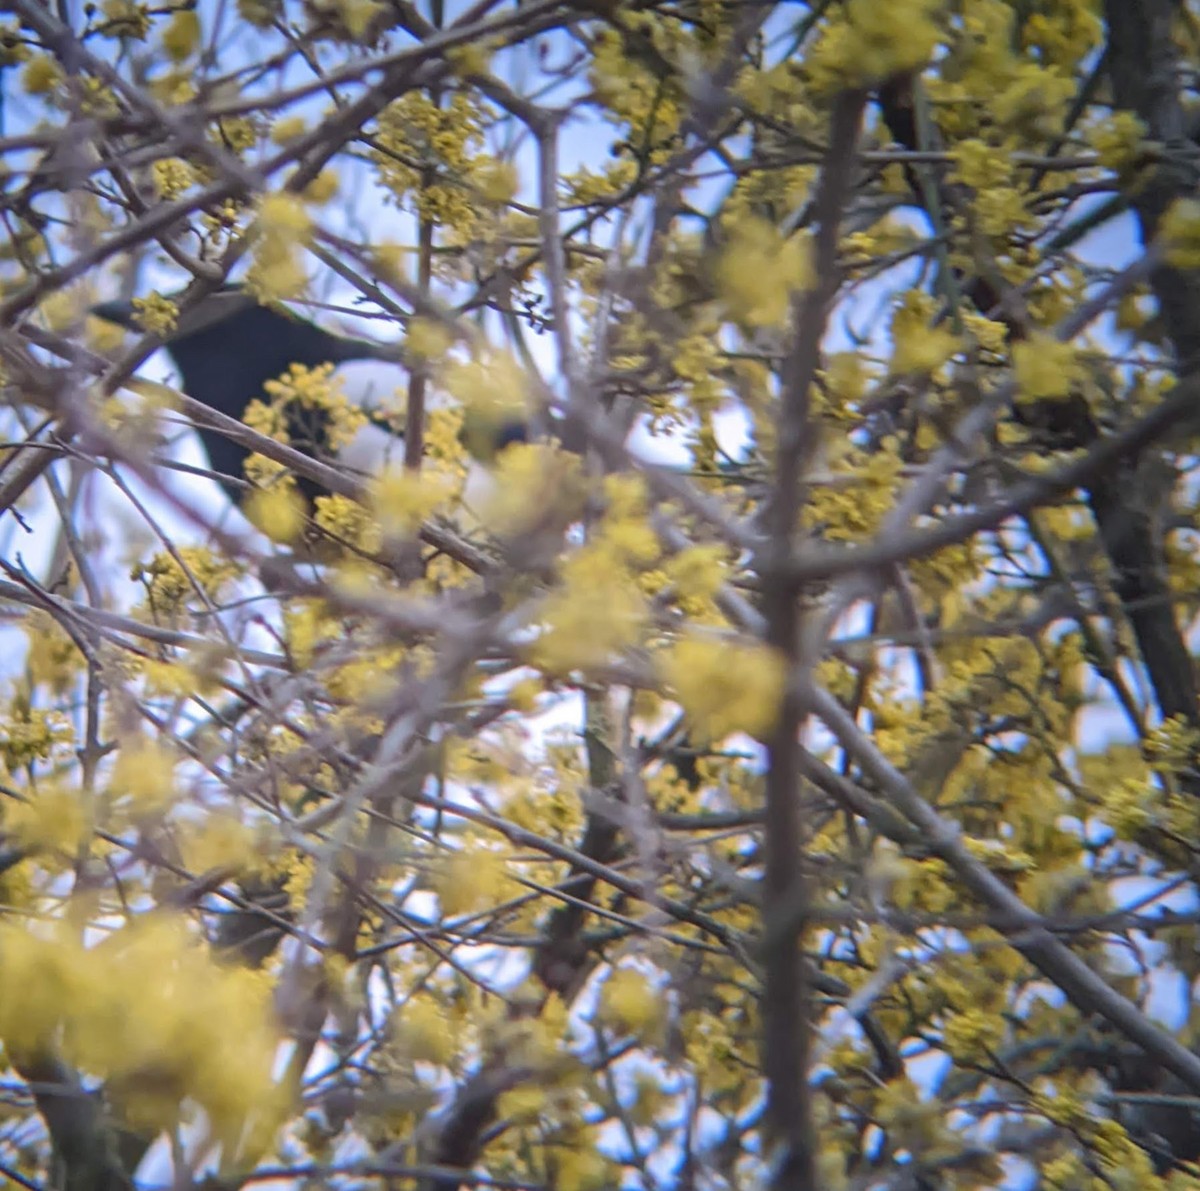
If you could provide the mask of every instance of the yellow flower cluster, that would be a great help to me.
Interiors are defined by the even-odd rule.
[[[934,0],[895,0],[884,5],[871,0],[849,0],[842,13],[826,24],[809,60],[814,91],[824,93],[876,83],[891,76],[923,67],[930,57],[942,36],[935,18],[937,6]]]
[[[664,1004],[662,997],[643,973],[631,967],[621,967],[612,972],[605,982],[600,995],[599,1012],[600,1020],[621,1032],[643,1038],[654,1032],[663,1020]]]
[[[717,740],[732,732],[741,731],[760,737],[768,734],[778,718],[786,675],[782,659],[767,647],[697,634],[683,637],[667,650],[658,662],[658,669],[667,688],[681,705],[698,732],[706,739]]]
[[[472,158],[482,145],[482,115],[477,100],[465,91],[455,91],[446,107],[439,107],[428,95],[413,90],[389,106],[379,117],[379,149],[373,157],[381,180],[398,204],[411,203],[418,215],[453,233],[460,240],[468,239],[477,224],[477,202],[466,185],[472,174]]]
[[[257,223],[258,239],[255,245],[253,265],[247,276],[247,287],[259,298],[267,300],[295,297],[302,292],[307,279],[302,260],[303,249],[312,233],[312,220],[301,199],[293,194],[278,192],[263,197],[259,202]]]
[[[283,13],[283,0],[237,0],[237,9],[240,17],[248,23],[259,28],[268,28]]]
[[[869,453],[851,447],[833,461],[831,469],[837,474],[853,477],[853,482],[845,486],[825,485],[815,487],[803,515],[804,524],[819,529],[824,538],[835,541],[858,541],[875,532],[882,520],[894,505],[900,474],[904,464],[898,441],[889,437],[881,443],[879,449]]]
[[[1146,131],[1145,126],[1136,114],[1128,111],[1114,111],[1091,127],[1087,133],[1087,139],[1095,150],[1102,165],[1119,174],[1124,175],[1135,165],[1142,150]]]
[[[31,58],[22,72],[21,81],[24,91],[31,95],[46,96],[58,89],[64,78],[62,70],[57,61],[50,53],[44,53]]]
[[[670,151],[670,139],[677,132],[681,113],[677,88],[653,61],[629,53],[627,40],[615,29],[602,29],[593,42],[589,78],[609,120],[628,129],[628,143],[644,147],[650,165],[661,163]],[[665,22],[631,11],[624,17],[626,24],[638,26],[638,34],[653,40],[666,36]]]
[[[73,639],[48,614],[34,610],[27,617],[23,626],[27,640],[26,673],[33,688],[43,684],[55,695],[60,697],[71,688],[80,672],[84,659]]]
[[[192,55],[199,46],[201,34],[199,15],[192,9],[180,9],[173,14],[162,34],[162,44],[169,58],[176,62],[181,62]]]
[[[402,467],[393,467],[386,470],[371,483],[370,490],[370,506],[386,537],[399,538],[410,538],[416,535],[422,524],[446,504],[453,497],[456,486],[454,478],[435,468],[426,467],[418,473]]]
[[[495,456],[497,436],[507,427],[525,424],[530,410],[529,381],[524,371],[508,353],[488,349],[467,361],[446,358],[438,372],[441,384],[460,409],[463,444],[472,457],[486,461]]]
[[[939,60],[937,71],[924,78],[941,129],[952,138],[1001,136],[1011,148],[1038,147],[1061,126],[1063,110],[1074,92],[1073,67],[1098,41],[1092,0],[1056,0],[1022,22],[1021,36],[1037,38],[1048,49],[1036,59],[1020,47],[1020,38],[1014,34],[1014,8],[1005,0],[965,0],[945,57]],[[1086,47],[1060,61],[1057,56],[1067,44]]]
[[[135,737],[119,747],[109,778],[109,795],[114,802],[127,800],[133,815],[138,818],[159,813],[170,805],[175,795],[174,769],[179,759],[173,751],[161,744],[144,737]]]
[[[543,630],[530,649],[530,660],[549,674],[563,675],[601,666],[638,641],[647,619],[648,608],[627,563],[611,547],[593,545],[575,552],[561,567],[561,585],[546,599],[542,611]]]
[[[171,300],[156,291],[145,297],[137,297],[133,298],[134,319],[143,329],[162,338],[166,338],[175,329],[178,319],[178,306]]]
[[[456,1056],[459,1040],[453,1024],[436,995],[417,995],[406,1001],[399,1015],[394,1038],[389,1045],[389,1051],[401,1056],[408,1062],[425,1062],[441,1065],[447,1064]]]
[[[444,917],[453,917],[487,909],[515,896],[522,890],[509,874],[505,858],[497,852],[481,847],[466,847],[454,852],[439,862],[434,885]]]
[[[57,746],[69,743],[73,738],[69,722],[63,714],[54,710],[32,708],[26,699],[18,697],[9,701],[6,714],[0,724],[0,756],[9,772],[13,773],[35,761],[48,759]]]
[[[810,242],[806,236],[796,235],[784,239],[776,227],[762,219],[751,218],[740,221],[731,231],[730,238],[717,265],[718,290],[733,318],[748,327],[780,326],[787,320],[792,293],[810,286],[813,279]]]
[[[102,10],[105,20],[102,30],[106,36],[144,40],[150,28],[150,19],[146,6],[138,3],[134,0],[104,0]]]
[[[357,550],[370,554],[378,552],[382,542],[381,527],[370,509],[350,498],[339,494],[316,497],[314,519],[317,525],[336,538],[348,543]],[[359,569],[359,560],[344,561],[338,577],[346,591],[362,591],[362,583],[373,583],[373,572]]]
[[[170,1128],[180,1121],[188,1099],[205,1109],[217,1139],[228,1147],[226,1159],[268,1143],[285,1107],[284,1096],[271,1077],[277,1042],[272,1022],[269,987],[250,972],[214,963],[180,920],[155,914],[117,932],[96,946],[85,946],[66,929],[50,937],[15,924],[3,927],[0,942],[0,1036],[8,1046],[31,1051],[53,1039],[69,1060],[88,1073],[108,1080],[107,1089],[129,1123],[144,1128]]]
[[[332,363],[314,367],[291,365],[287,373],[264,384],[266,399],[249,402],[243,419],[247,426],[282,443],[315,453],[335,452],[348,444],[366,422],[366,413],[347,399],[340,378],[335,377]],[[251,455],[246,464],[247,477],[267,485],[275,481],[283,470],[282,466],[259,455]],[[303,438],[303,426],[321,426],[321,441],[315,442]]]
[[[56,784],[40,784],[36,791],[31,791],[26,801],[13,803],[5,809],[5,829],[19,845],[42,852],[41,864],[52,864],[54,852],[73,864],[90,825],[90,818],[85,812],[85,803],[81,791]]]
[[[894,375],[928,375],[935,372],[962,348],[960,341],[946,321],[934,326],[936,314],[936,302],[932,295],[911,289],[901,299],[893,313],[891,327],[893,354],[890,367]]]
[[[308,511],[302,498],[290,484],[283,483],[256,490],[250,494],[243,506],[248,520],[258,529],[274,542],[287,545],[300,537],[306,524]]]
[[[181,610],[188,599],[196,595],[197,587],[210,599],[217,599],[222,589],[241,572],[236,563],[204,547],[180,547],[175,555],[165,552],[157,554],[147,563],[136,563],[129,574],[132,580],[145,584],[146,601],[152,612],[172,614]]]
[[[191,166],[180,157],[170,157],[156,160],[152,167],[152,177],[155,190],[160,197],[168,201],[176,199],[194,183],[195,176]]]
[[[1045,399],[1065,399],[1084,378],[1085,374],[1076,349],[1069,343],[1064,343],[1045,335],[1038,335],[1015,345],[1013,351],[1014,372],[1019,390],[1018,401],[1029,402]]]
[[[1166,259],[1172,265],[1180,269],[1190,270],[1200,268],[1200,200],[1185,198],[1176,200],[1162,218],[1158,231],[1158,237],[1163,247]]]

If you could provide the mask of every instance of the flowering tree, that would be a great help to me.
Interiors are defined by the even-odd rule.
[[[1200,127],[1194,109],[1200,14],[1191,0],[818,0],[809,3],[328,0],[76,5],[5,0],[0,350],[10,448],[0,469],[7,684],[0,713],[0,1035],[6,1072],[0,1167],[13,1184],[87,1191],[157,1184],[559,1188],[1200,1188],[1200,1056],[1193,1052],[1200,788],[1196,443],[1200,341]],[[290,368],[235,421],[172,387],[132,378],[150,354],[231,279],[261,302],[354,324],[396,362],[385,413],[405,441],[402,465],[363,476],[305,452],[290,436],[299,410],[348,439],[365,417],[326,368]],[[215,484],[181,485],[162,442],[187,421],[248,448],[246,524]],[[516,416],[532,433],[490,457],[489,495],[466,498],[469,453]],[[140,331],[129,341],[87,312],[116,293],[135,298]]]

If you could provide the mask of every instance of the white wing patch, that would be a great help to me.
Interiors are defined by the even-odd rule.
[[[350,469],[370,475],[375,475],[392,466],[402,466],[404,456],[404,441],[402,436],[391,434],[384,427],[368,424],[360,429],[350,443],[338,452],[338,462]]]

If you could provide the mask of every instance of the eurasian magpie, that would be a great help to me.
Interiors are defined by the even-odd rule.
[[[265,399],[264,384],[285,374],[293,363],[310,367],[367,360],[386,361],[396,365],[399,380],[399,363],[395,349],[365,340],[337,335],[275,306],[262,305],[238,286],[216,291],[180,315],[177,327],[163,343],[179,373],[182,388],[191,398],[240,421],[253,399]],[[368,423],[348,447],[332,451],[315,411],[295,411],[287,427],[292,446],[330,462],[334,457],[359,471],[371,471],[390,459],[399,462],[403,454],[403,439],[379,420]],[[247,491],[241,477],[249,451],[213,429],[197,428],[215,474],[236,504]],[[132,302],[114,301],[94,306],[91,313],[129,329],[137,329],[136,310]],[[494,450],[526,437],[524,425],[515,422],[497,429]],[[310,500],[324,492],[318,484],[297,476],[299,490]]]

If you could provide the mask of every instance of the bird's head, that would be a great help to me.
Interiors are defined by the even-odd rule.
[[[336,366],[347,397],[369,413],[370,420],[350,442],[327,444],[316,411],[296,408],[289,413],[289,436],[292,444],[369,476],[403,458],[403,446],[394,417],[374,416],[381,394],[394,392],[403,382],[396,347],[334,334],[280,306],[259,304],[251,294],[231,285],[182,308],[177,325],[163,337],[164,347],[174,361],[183,390],[193,399],[241,421],[251,401],[263,398],[265,386],[296,364],[312,367],[328,363]],[[475,403],[463,419],[462,442],[471,458],[488,469],[503,447],[529,439],[527,411],[498,400]],[[246,493],[242,477],[248,451],[216,431],[201,427],[200,434],[213,469],[236,502]],[[92,314],[130,330],[139,329],[138,307],[131,301],[111,301],[94,306]],[[318,486],[302,478],[299,488],[310,499],[323,492]]]
[[[256,306],[255,299],[237,286],[225,286],[208,295],[199,302],[181,311],[175,329],[164,338],[168,345],[219,325]],[[90,312],[94,316],[133,331],[140,330],[139,309],[132,300],[119,299],[93,305]],[[175,299],[181,295],[171,295]]]

